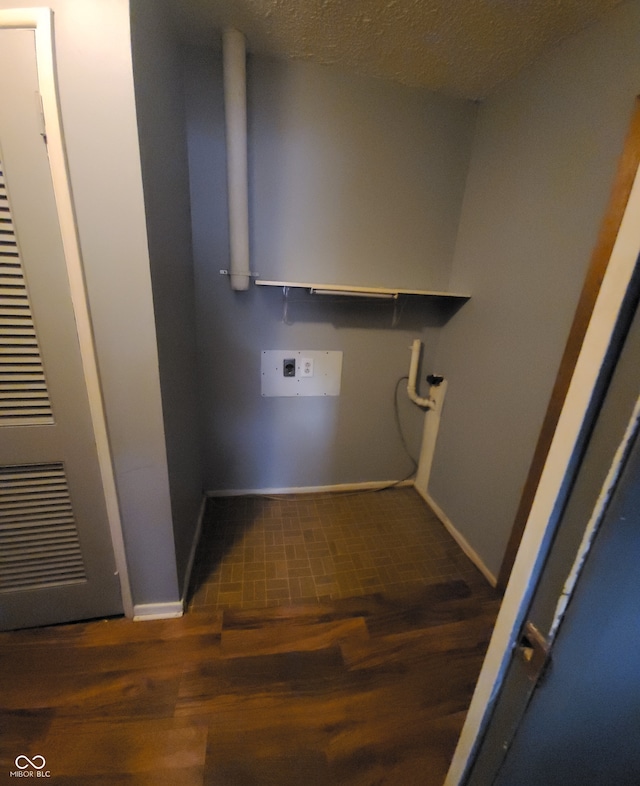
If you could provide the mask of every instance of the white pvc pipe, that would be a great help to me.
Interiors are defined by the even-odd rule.
[[[411,347],[411,358],[409,376],[407,387],[407,392],[410,400],[419,406],[430,409],[434,408],[435,404],[434,399],[419,397],[417,393],[416,386],[419,360],[419,356],[421,348],[421,340],[415,339]]]
[[[244,34],[234,29],[228,28],[223,31],[223,57],[225,120],[226,131],[228,198],[230,242],[230,275],[231,285],[234,290],[247,290],[250,282],[248,196],[246,82],[246,48]]]
[[[443,380],[440,385],[432,388],[431,396],[433,404],[425,413],[422,439],[417,470],[415,476],[414,487],[426,500],[429,495],[429,483],[435,452],[441,417],[447,386],[447,380]]]

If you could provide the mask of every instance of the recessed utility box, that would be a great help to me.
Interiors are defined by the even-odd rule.
[[[261,394],[265,397],[324,396],[336,396],[340,395],[342,361],[342,351],[297,350],[264,350],[261,354]],[[290,361],[295,361],[295,370],[292,370]]]

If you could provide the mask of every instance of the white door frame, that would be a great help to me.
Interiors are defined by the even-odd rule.
[[[39,89],[41,96],[51,175],[66,264],[93,429],[106,504],[108,520],[125,615],[133,618],[133,606],[118,499],[102,394],[78,235],[59,107],[55,60],[55,48],[53,24],[53,12],[50,8],[0,9],[0,29],[20,29],[33,30],[35,34],[36,61]]]
[[[507,670],[516,641],[542,568],[544,544],[557,519],[557,507],[565,481],[570,471],[577,442],[612,335],[640,253],[640,168],[638,168],[601,287],[596,301],[537,489],[490,643],[455,753],[444,786],[458,786],[462,783],[487,723]]]

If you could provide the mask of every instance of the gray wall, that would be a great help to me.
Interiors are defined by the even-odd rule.
[[[129,31],[129,5],[127,0],[53,0],[48,4],[54,9],[60,98],[72,186],[112,448],[134,602],[142,603],[178,600],[179,595],[176,572],[154,324],[134,100]],[[1,8],[31,7],[29,0],[0,0]]]
[[[449,378],[449,385],[430,487],[434,498],[495,574],[499,568],[606,203],[636,95],[640,90],[640,3],[634,2],[614,10],[601,23],[568,40],[484,103],[480,110],[455,255],[450,287],[472,291],[473,299],[443,328],[438,349],[438,368]]]
[[[404,478],[411,470],[394,426],[393,396],[396,380],[408,372],[410,339],[420,336],[426,343],[424,369],[430,371],[438,330],[448,315],[427,301],[408,305],[392,330],[393,305],[386,303],[293,301],[285,325],[281,290],[253,289],[236,294],[218,270],[229,267],[223,103],[220,55],[204,49],[186,56],[187,111],[201,378],[206,448],[205,486],[209,489],[281,488]],[[266,279],[432,288],[446,288],[476,110],[471,103],[438,97],[306,63],[286,63],[264,58],[249,58],[249,125],[252,268]],[[260,398],[260,350],[308,348],[344,351],[342,390],[340,398]],[[413,454],[417,455],[422,427],[422,414],[401,394],[401,414]]]
[[[262,278],[442,290],[448,285],[475,112],[473,104],[317,65],[260,58],[251,65],[250,82],[252,173],[253,263]]]
[[[202,496],[202,479],[198,416],[196,334],[194,282],[191,242],[191,220],[184,104],[180,62],[175,41],[161,11],[165,3],[133,0],[131,7],[132,50],[138,123],[155,318],[160,368],[160,378],[179,584],[182,586],[196,527]]]

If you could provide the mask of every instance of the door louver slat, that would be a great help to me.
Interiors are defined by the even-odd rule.
[[[15,534],[10,532],[6,540],[8,550],[14,546],[11,544],[15,544],[25,543],[39,541],[44,542],[54,538],[57,544],[63,544],[74,539],[73,527],[68,527],[68,537],[58,531],[64,528],[55,528],[50,532],[43,528],[42,533],[31,534],[19,531]]]
[[[66,501],[60,500],[57,505],[43,509],[42,506],[35,508],[27,506],[17,507],[13,505],[2,506],[3,510],[0,516],[0,521],[7,525],[10,521],[15,527],[25,520],[32,521],[36,519],[40,519],[44,521],[48,521],[54,519],[62,519],[69,516],[68,508],[65,505]]]
[[[24,465],[0,467],[0,592],[42,588],[86,581],[86,575],[64,469],[61,463],[42,465]]]
[[[11,519],[4,518],[0,520],[0,529],[3,533],[3,538],[27,537],[30,533],[37,532],[38,536],[43,535],[48,535],[51,530],[61,531],[66,527],[75,527],[75,521],[63,516],[61,511],[55,511],[53,517],[47,517],[33,518],[29,516],[24,516],[18,521]]]
[[[8,426],[25,425],[44,425],[54,421],[50,402],[28,295],[27,286],[11,214],[4,176],[2,161],[0,161],[0,425]]]
[[[36,552],[41,555],[43,554],[43,549],[49,549],[58,554],[62,552],[66,553],[70,553],[73,545],[74,539],[72,534],[65,538],[56,538],[54,543],[55,534],[49,538],[43,537],[23,537],[24,543],[24,553],[28,555]],[[16,557],[22,551],[22,546],[17,539],[15,543],[9,542],[7,549],[7,555],[10,557]]]

